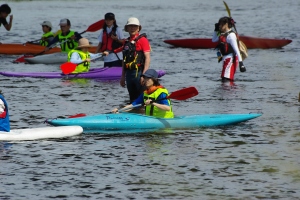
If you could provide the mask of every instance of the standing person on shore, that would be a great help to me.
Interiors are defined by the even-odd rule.
[[[2,94],[2,92],[0,89],[0,131],[10,132],[10,125],[9,116],[8,107],[7,103]]]
[[[56,36],[54,38],[47,46],[45,50],[46,51],[48,51],[52,45],[58,42],[60,43],[61,51],[64,52],[68,52],[72,50],[72,49],[76,49],[78,45],[78,40],[82,38],[82,36],[77,32],[70,30],[71,26],[71,23],[69,19],[61,19],[59,25],[61,29],[61,33],[60,33]]]
[[[7,17],[11,12],[11,8],[7,5],[9,4],[2,4],[0,7],[0,27],[2,24],[7,31],[10,31],[11,27],[12,27],[13,15],[10,15],[9,18],[10,19],[8,23],[6,19]],[[1,45],[1,41],[0,43]]]
[[[221,75],[222,81],[227,81],[225,80],[233,81],[237,66],[239,66],[241,72],[245,72],[247,70],[246,69],[243,64],[242,59],[238,45],[237,37],[235,32],[232,29],[233,25],[234,22],[232,18],[227,17],[223,17],[221,18],[220,18],[218,23],[215,24],[215,29],[213,35],[212,42],[219,42],[218,46],[216,47],[220,50],[217,52],[222,54],[217,56],[221,58],[219,60],[220,62],[222,58],[223,63],[223,67]]]
[[[103,59],[104,59],[104,67],[122,67],[122,59],[123,57],[122,52],[116,53],[112,51],[122,46],[124,41],[124,36],[122,31],[120,27],[118,27],[115,17],[116,16],[112,13],[106,13],[104,17],[105,17],[105,23],[102,29],[98,38],[99,43],[95,53],[101,52],[106,55]]]
[[[40,45],[42,46],[46,46],[53,40],[54,36],[55,35],[51,32],[52,30],[52,26],[51,22],[47,21],[45,21],[39,25],[42,25],[43,34],[41,39],[40,41]]]
[[[138,98],[143,91],[144,79],[141,75],[145,73],[149,69],[150,65],[150,53],[151,49],[150,44],[147,38],[146,34],[140,34],[142,27],[138,19],[134,17],[128,18],[128,20],[124,28],[125,31],[129,33],[129,36],[122,47],[113,51],[116,52],[123,51],[123,62],[122,73],[120,83],[121,86],[124,87],[127,85],[127,89],[129,93],[130,101],[131,102]]]

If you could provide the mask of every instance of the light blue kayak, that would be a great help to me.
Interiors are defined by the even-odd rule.
[[[92,116],[88,116],[76,118],[58,119],[47,120],[46,122],[52,125],[57,126],[71,126],[76,125],[81,126],[84,130],[84,132],[96,132],[101,130],[101,132],[105,131],[109,132],[114,131],[134,132],[137,130],[153,130],[171,128],[171,129],[190,128],[208,127],[230,125],[242,122],[253,119],[262,115],[258,113],[240,114],[213,114],[181,116],[169,119],[152,117],[139,114],[131,113],[119,113],[115,114],[101,114]]]

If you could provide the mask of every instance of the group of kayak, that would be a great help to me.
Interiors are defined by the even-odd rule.
[[[181,128],[226,125],[242,122],[259,116],[262,114],[222,115],[195,115],[191,117],[186,116],[178,117],[174,116],[171,99],[180,100],[184,100],[196,96],[198,93],[197,89],[193,87],[184,88],[169,94],[168,90],[159,83],[159,72],[150,68],[150,56],[151,48],[148,40],[146,34],[140,34],[142,27],[138,19],[134,17],[130,17],[127,21],[124,30],[129,33],[129,37],[125,38],[121,30],[116,23],[115,16],[113,13],[106,13],[103,19],[89,26],[87,30],[81,33],[70,30],[71,24],[70,19],[61,19],[59,23],[60,27],[60,31],[55,34],[51,33],[52,25],[48,20],[41,23],[44,34],[38,43],[46,48],[38,55],[40,55],[59,45],[62,52],[68,53],[68,62],[60,66],[63,74],[70,75],[84,74],[90,71],[90,61],[104,56],[104,67],[112,68],[116,67],[122,70],[120,78],[120,85],[127,88],[129,95],[130,104],[120,109],[112,109],[111,113],[88,117],[82,117],[63,120],[47,120],[48,123],[57,126],[74,126],[78,125],[82,127],[83,131],[99,129],[105,129],[130,130],[134,127],[139,129]],[[215,32],[220,40],[219,48],[222,53],[224,63],[227,63],[222,73],[222,79],[226,79],[233,80],[234,71],[227,70],[226,68],[236,69],[237,62],[242,72],[246,71],[237,47],[235,33],[231,30],[232,24],[231,18],[221,18],[216,26]],[[101,29],[98,39],[99,43],[94,53],[89,52],[91,47],[88,39],[81,36],[84,32],[90,31],[92,32]],[[0,96],[3,102],[5,114],[2,117],[0,123],[0,131],[10,131],[8,109],[4,97]],[[142,116],[135,114],[126,114],[123,112],[140,107],[144,107],[146,116]]]

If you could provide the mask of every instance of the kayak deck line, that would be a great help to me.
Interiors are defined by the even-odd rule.
[[[159,118],[133,113],[109,113],[89,116],[85,116],[76,118],[58,119],[47,120],[46,122],[52,125],[57,126],[63,126],[76,125],[80,126],[86,131],[96,131],[102,130],[102,132],[106,130],[110,132],[113,130],[118,131],[123,131],[130,132],[130,130],[141,129],[139,130],[168,129],[195,128],[206,127],[210,127],[231,125],[250,120],[258,117],[262,115],[261,113],[237,114],[207,114],[197,115],[177,116],[173,118]]]

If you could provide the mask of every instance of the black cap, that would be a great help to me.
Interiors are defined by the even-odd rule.
[[[149,78],[153,78],[157,79],[158,78],[158,74],[156,70],[152,69],[148,69],[142,76],[148,77]]]
[[[106,13],[104,17],[106,21],[107,20],[115,20],[115,15],[112,13]]]

